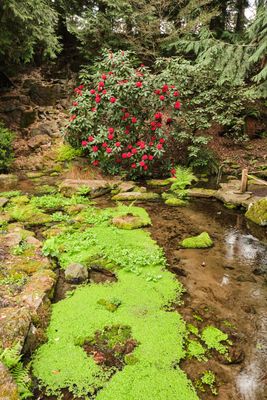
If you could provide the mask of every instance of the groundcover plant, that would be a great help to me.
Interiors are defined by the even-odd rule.
[[[184,341],[187,335],[186,324],[178,313],[172,309],[171,304],[179,302],[183,290],[182,286],[166,268],[166,261],[161,248],[152,240],[148,232],[140,229],[126,230],[117,228],[110,223],[112,214],[110,209],[99,212],[89,226],[83,213],[82,222],[77,222],[61,234],[46,241],[44,245],[44,253],[56,257],[63,268],[71,262],[81,262],[89,268],[98,262],[110,269],[116,275],[117,281],[112,283],[90,283],[82,285],[63,300],[53,305],[51,320],[47,333],[48,341],[38,349],[33,360],[33,373],[38,379],[40,385],[49,394],[60,396],[62,389],[67,389],[77,397],[100,400],[194,400],[198,398],[191,382],[179,366],[179,361],[185,356]],[[96,346],[97,337],[104,341],[107,348],[119,357],[121,346],[126,343],[134,343],[130,351],[121,356],[121,366],[103,364],[98,352],[85,352],[86,346]],[[145,210],[133,207],[135,213],[145,216]],[[120,211],[126,216],[130,208],[125,209]],[[114,208],[113,216],[118,214],[118,209]],[[109,221],[105,216],[110,215]]]

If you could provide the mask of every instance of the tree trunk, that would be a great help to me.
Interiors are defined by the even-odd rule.
[[[214,31],[218,36],[224,31],[226,26],[227,12],[227,4],[228,0],[223,0],[221,1],[215,1],[213,5],[213,7],[217,7],[219,10],[219,15],[212,18],[210,22],[210,30]]]
[[[245,10],[247,3],[247,1],[245,0],[237,0],[236,6],[237,12],[237,17],[235,30],[237,33],[241,33],[244,31],[245,23]]]

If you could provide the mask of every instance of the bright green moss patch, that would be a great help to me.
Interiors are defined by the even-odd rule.
[[[198,400],[195,390],[183,371],[177,365],[185,355],[183,346],[187,331],[185,323],[177,312],[168,311],[168,305],[179,300],[183,290],[181,285],[165,267],[166,261],[162,251],[146,232],[139,229],[129,230],[119,229],[111,225],[111,220],[116,214],[129,213],[129,207],[120,206],[113,209],[108,209],[95,213],[95,207],[89,207],[77,216],[81,219],[71,229],[47,240],[44,245],[43,252],[57,258],[63,268],[71,262],[78,262],[88,266],[103,263],[116,270],[117,282],[98,284],[93,283],[76,289],[70,297],[53,305],[51,320],[47,333],[48,341],[38,349],[33,360],[33,372],[48,394],[57,395],[65,388],[79,397],[91,395],[96,400]],[[102,365],[103,359],[104,345],[117,353],[116,357],[120,360],[121,349],[129,340],[132,347],[131,353],[124,356],[122,369],[116,366],[108,367]],[[132,212],[147,217],[144,210],[132,206]],[[96,352],[91,351],[91,345],[100,345]]]
[[[199,361],[207,361],[207,357],[205,357],[205,353],[206,351],[205,349],[199,341],[195,340],[189,340],[188,343],[187,350],[187,354],[188,358],[195,358]]]
[[[267,198],[262,198],[264,199],[261,199],[249,206],[248,210],[245,215],[246,217],[255,223],[262,226],[266,226],[267,224]]]
[[[0,197],[10,198],[14,197],[19,196],[21,195],[21,191],[5,191],[7,192],[2,192],[0,193]]]
[[[181,207],[182,205],[182,207],[187,205],[187,202],[184,200],[174,197],[171,197],[166,200],[165,199],[165,204],[171,206],[178,207],[176,206]]]
[[[213,241],[212,240],[207,232],[203,232],[199,235],[194,237],[190,237],[185,239],[181,242],[181,246],[184,248],[207,248],[212,246],[213,245]]]
[[[208,326],[204,328],[202,332],[201,337],[203,341],[206,345],[208,349],[213,349],[224,355],[224,354],[228,353],[228,348],[231,343],[228,339],[228,335],[217,328],[212,326]]]

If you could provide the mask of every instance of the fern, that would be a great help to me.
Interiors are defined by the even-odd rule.
[[[31,384],[31,380],[29,374],[29,366],[25,367],[21,361],[21,355],[20,353],[21,347],[18,342],[16,345],[10,348],[0,349],[0,360],[9,370],[13,378],[17,385],[20,398],[21,400],[29,398],[33,396],[33,394],[30,389]]]
[[[176,167],[175,177],[176,181],[172,184],[171,189],[174,193],[175,192],[178,197],[182,199],[187,197],[187,192],[186,187],[190,185],[193,181],[197,181],[197,179],[190,169],[188,168],[184,168],[180,166]]]

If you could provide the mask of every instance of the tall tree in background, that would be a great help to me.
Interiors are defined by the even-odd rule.
[[[42,0],[1,0],[0,5],[0,60],[1,64],[16,63],[23,63],[32,61],[36,53],[45,58],[55,58],[57,54],[60,50],[60,46],[58,38],[55,32],[58,20],[58,15],[51,5],[50,1]]]

